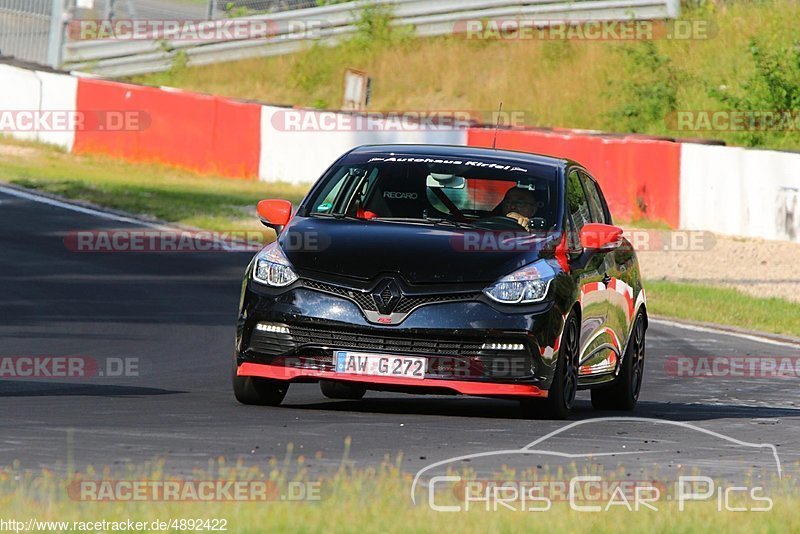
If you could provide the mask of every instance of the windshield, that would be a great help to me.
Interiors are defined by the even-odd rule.
[[[557,172],[553,167],[525,165],[497,160],[448,160],[438,156],[371,156],[351,157],[332,169],[307,204],[310,216],[344,217],[371,220],[409,222],[474,227],[490,230],[512,230],[543,231],[557,229],[560,214],[558,209]]]

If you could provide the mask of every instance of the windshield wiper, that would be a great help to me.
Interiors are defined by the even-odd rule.
[[[332,214],[328,213],[315,213],[310,216],[315,217],[331,218],[339,220],[354,220],[363,221],[367,219],[365,219],[354,216],[341,213]]]
[[[423,213],[423,218],[428,222],[435,224],[457,227],[458,228],[469,228],[474,226],[471,223],[458,221],[451,219],[440,218],[430,217],[426,209]]]
[[[361,218],[354,215],[349,215],[345,213],[338,213],[332,215],[335,219],[340,220],[353,220],[364,221],[368,219]]]
[[[426,217],[420,218],[393,218],[389,217],[385,218],[377,218],[373,220],[388,222],[397,222],[426,223],[437,225],[454,227],[459,228],[472,228],[473,226],[468,223],[463,223],[449,219]]]
[[[449,219],[437,218],[429,217],[425,217],[424,220],[428,222],[433,224],[446,226],[450,226],[458,228],[470,228],[474,226],[469,223],[464,223],[457,221]]]

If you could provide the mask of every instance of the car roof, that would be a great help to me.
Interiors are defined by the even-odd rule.
[[[562,168],[573,165],[583,166],[569,159],[518,151],[451,145],[394,144],[381,144],[377,145],[368,145],[360,146],[352,150],[350,154],[387,154],[392,153],[406,155],[437,156],[451,158],[455,157],[462,158],[480,158],[500,160],[519,163]]]

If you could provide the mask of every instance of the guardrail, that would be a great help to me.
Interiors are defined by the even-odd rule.
[[[301,50],[312,42],[324,45],[334,45],[342,39],[354,34],[361,11],[364,7],[377,4],[391,6],[394,26],[412,26],[418,36],[435,36],[453,34],[460,24],[470,20],[523,18],[542,21],[542,26],[554,21],[571,21],[655,20],[677,18],[680,13],[680,0],[573,0],[569,1],[539,0],[362,0],[340,4],[243,18],[239,21],[265,21],[270,30],[256,38],[198,41],[160,39],[158,34],[147,40],[104,39],[66,42],[64,53],[64,68],[111,77],[128,76],[170,70],[179,57],[185,57],[188,67],[247,58],[288,54]],[[221,28],[230,21],[196,22],[196,30],[206,32]],[[296,29],[314,27],[313,38]]]
[[[54,4],[53,0],[28,0],[24,2],[16,0],[0,0],[0,54],[14,57],[22,61],[28,61],[52,66],[60,49],[61,41],[57,33],[53,34],[53,20],[51,16]],[[56,20],[54,29],[58,30],[58,21]]]

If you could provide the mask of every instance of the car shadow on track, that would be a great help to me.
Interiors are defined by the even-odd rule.
[[[0,380],[0,397],[82,396],[105,397],[149,396],[182,394],[187,392],[156,388],[133,386],[90,384],[59,383],[17,381],[6,381]]]
[[[395,398],[367,398],[360,401],[328,401],[310,404],[300,404],[284,403],[285,408],[301,410],[385,414],[404,415],[422,415],[502,419],[525,419],[516,401],[507,400],[429,397]],[[695,421],[727,419],[800,418],[800,409],[763,407],[734,405],[727,406],[713,404],[642,401],[634,412],[621,412],[594,410],[588,401],[578,400],[570,420],[580,420],[613,416],[625,416],[682,421]]]
[[[368,397],[359,401],[339,401],[331,400],[312,404],[304,403],[293,404],[285,402],[282,407],[301,410],[385,414],[404,415],[430,415],[490,418],[504,418],[508,419],[521,418],[521,413],[517,402],[508,400],[440,397],[414,397],[404,398],[398,397],[388,398]]]

